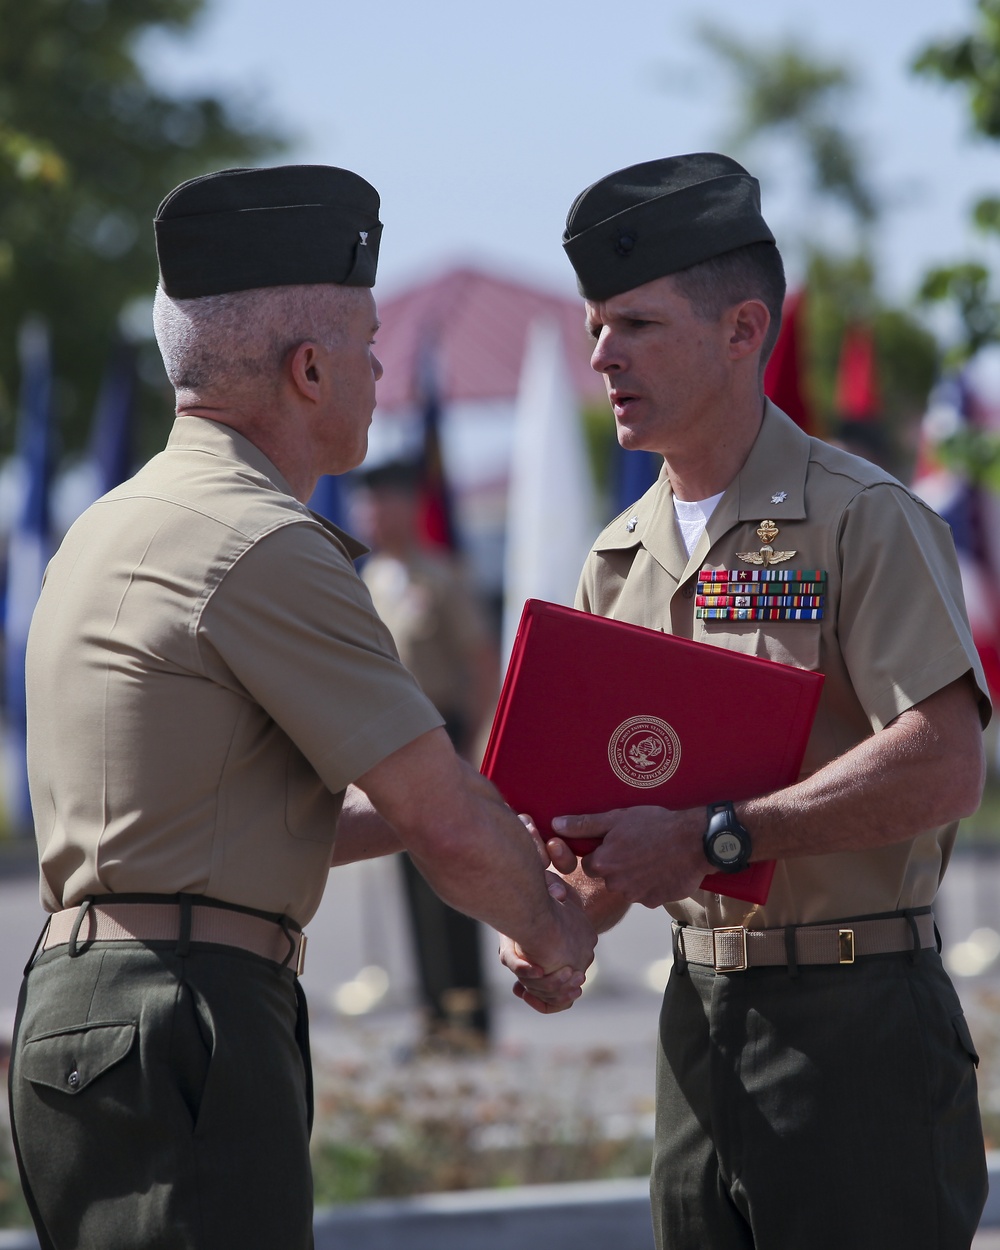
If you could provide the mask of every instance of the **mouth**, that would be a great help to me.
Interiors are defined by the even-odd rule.
[[[638,398],[636,395],[621,391],[612,390],[609,394],[609,399],[616,418],[621,419],[628,414],[632,406],[637,402]]]

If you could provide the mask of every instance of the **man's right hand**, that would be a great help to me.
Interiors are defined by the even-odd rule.
[[[548,894],[555,904],[568,942],[586,955],[586,961],[580,964],[580,955],[569,956],[566,963],[546,972],[547,960],[533,957],[510,938],[501,935],[500,960],[517,978],[513,992],[535,1010],[545,1014],[566,1010],[581,996],[586,970],[592,961],[597,934],[584,912],[573,888],[558,875],[547,873]]]

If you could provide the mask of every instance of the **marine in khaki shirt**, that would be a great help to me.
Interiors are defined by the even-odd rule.
[[[360,546],[304,507],[321,473],[343,473],[363,461],[381,367],[372,347],[379,323],[372,294],[381,226],[375,188],[351,172],[320,165],[207,174],[173,190],[155,218],[160,274],[153,321],[179,414],[165,451],[77,520],[48,570],[29,638],[27,676],[29,771],[48,924],[29,960],[19,1005],[10,1070],[12,1124],[23,1189],[45,1250],[306,1250],[313,1245],[309,1140],[312,1106],[307,1014],[297,975],[305,948],[301,929],[318,907],[329,865],[406,848],[433,888],[455,907],[510,932],[553,973],[552,1009],[578,994],[596,937],[580,907],[550,894],[539,848],[493,788],[455,754],[438,714],[403,666],[351,563]]]
[[[582,609],[739,652],[825,673],[822,695],[802,767],[803,778],[886,727],[894,718],[965,674],[973,672],[988,717],[985,680],[964,612],[961,587],[950,528],[928,507],[878,467],[807,436],[768,401],[760,433],[744,465],[718,504],[690,558],[675,523],[672,489],[666,475],[600,535],[584,568],[576,605]],[[779,860],[766,905],[753,907],[739,900],[702,891],[667,907],[675,917],[695,926],[751,925],[766,928],[925,906],[932,903],[955,841],[956,820],[895,842],[859,850]],[[758,551],[763,544],[756,531],[766,518],[779,529],[770,545],[796,551],[784,567],[822,571],[826,578],[822,618],[770,622],[703,619],[696,615],[697,586],[701,570],[740,568],[737,552]],[[745,744],[749,753],[768,751],[766,739]]]
[[[593,345],[592,365],[605,379],[620,445],[663,455],[660,481],[600,535],[583,571],[577,606],[603,615],[826,674],[821,703],[799,781],[781,790],[732,804],[722,758],[711,806],[674,811],[648,804],[605,813],[568,813],[552,822],[557,832],[603,840],[580,864],[558,836],[547,850],[602,930],[634,904],[666,908],[664,941],[675,951],[658,1030],[652,1212],[658,1250],[845,1250],[953,1250],[970,1245],[986,1197],[986,1170],[976,1088],[974,1043],[938,951],[931,904],[953,847],[956,821],[976,809],[984,778],[982,728],[990,712],[983,675],[970,636],[948,527],[898,483],[865,462],[808,438],[763,397],[763,370],[778,331],[785,285],[781,259],[761,211],[757,181],[728,156],[699,153],[646,162],[608,175],[583,191],[570,209],[563,243],[577,274]],[[736,871],[759,859],[778,864],[768,901],[757,908],[699,889],[707,868]],[[799,570],[808,604],[754,603],[750,571],[774,579]],[[501,952],[529,1003],[552,982],[506,945]],[[740,602],[697,602],[700,571],[723,572],[723,593]],[[724,705],[703,708],[707,729]],[[745,750],[767,753],[764,734]],[[708,519],[700,535],[691,513]]]

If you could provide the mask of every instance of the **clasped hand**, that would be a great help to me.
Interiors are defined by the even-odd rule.
[[[602,838],[596,849],[579,860],[559,836],[544,842],[529,816],[521,815],[547,868],[549,895],[568,908],[586,908],[607,890],[620,897],[626,905],[636,902],[652,908],[692,894],[707,871],[700,840],[705,818],[702,807],[676,813],[660,807],[646,806],[595,814],[560,817],[553,821],[553,831],[574,838]],[[536,1011],[550,1013],[567,1009],[581,995],[585,974],[568,966],[547,973],[525,955],[516,944],[504,936],[499,949],[501,962],[518,978],[513,992]],[[586,890],[584,899],[567,877],[579,871],[588,881],[601,882],[599,891]]]

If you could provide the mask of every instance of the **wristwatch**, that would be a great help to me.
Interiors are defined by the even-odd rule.
[[[704,835],[703,844],[706,857],[713,867],[724,872],[738,872],[748,865],[752,849],[751,835],[737,818],[732,801],[707,805],[708,826]]]

